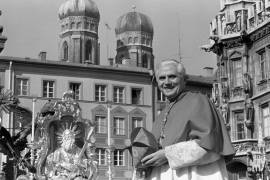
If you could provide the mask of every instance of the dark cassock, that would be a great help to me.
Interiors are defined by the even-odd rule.
[[[173,100],[168,102],[166,108],[161,113],[154,123],[152,131],[155,137],[160,143],[162,149],[165,149],[165,153],[168,163],[158,167],[153,167],[151,175],[148,179],[155,180],[227,180],[227,174],[225,160],[230,160],[233,156],[235,152],[230,140],[229,136],[221,116],[212,103],[206,96],[199,93],[184,91]]]

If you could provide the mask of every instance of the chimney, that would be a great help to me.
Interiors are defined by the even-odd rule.
[[[38,58],[42,61],[46,61],[46,54],[48,54],[44,51],[41,51],[38,56],[40,57]]]
[[[212,77],[213,75],[213,69],[215,68],[209,67],[205,67],[203,68],[204,72],[204,76],[207,77]]]
[[[108,58],[109,64],[111,66],[113,66],[114,62],[113,63],[114,59],[112,58]]]

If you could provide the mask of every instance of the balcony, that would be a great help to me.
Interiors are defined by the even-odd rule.
[[[234,141],[233,144],[234,147],[236,152],[236,156],[240,156],[247,155],[247,152],[254,151],[259,151],[258,142],[258,140],[254,139],[246,139],[242,140]]]

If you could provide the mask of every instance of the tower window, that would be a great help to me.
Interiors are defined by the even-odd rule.
[[[89,29],[90,27],[90,26],[89,22],[86,22],[85,25],[84,29]]]
[[[95,25],[92,23],[91,22],[90,30],[93,31],[95,30]]]
[[[92,63],[92,44],[90,40],[89,39],[86,43],[85,50],[85,61],[89,63]]]
[[[135,37],[134,39],[134,43],[138,43],[138,37]]]
[[[150,40],[148,38],[146,41],[146,45],[150,46]]]
[[[129,37],[128,40],[128,44],[131,44],[132,42],[132,37]]]
[[[143,38],[142,36],[141,43],[141,44],[145,44],[145,40],[146,41],[144,36]]]
[[[81,28],[82,27],[82,23],[80,22],[78,22],[77,25],[77,29]]]
[[[147,68],[148,68],[148,63],[147,56],[145,53],[142,58],[142,67]]]
[[[68,45],[66,41],[63,43],[63,58],[64,60],[68,60]]]
[[[73,21],[71,24],[71,29],[75,29],[75,23]]]

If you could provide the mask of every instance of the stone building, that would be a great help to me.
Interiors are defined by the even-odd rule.
[[[270,0],[220,0],[221,9],[210,24],[210,44],[201,47],[207,51],[211,51],[217,55],[217,64],[218,68],[217,75],[217,83],[214,84],[214,98],[219,105],[232,140],[236,150],[236,154],[233,160],[227,165],[230,175],[230,180],[260,178],[269,179],[268,153],[270,149],[269,142],[269,128],[270,116],[269,105],[270,99],[269,92],[270,52],[269,48],[270,20]]]

